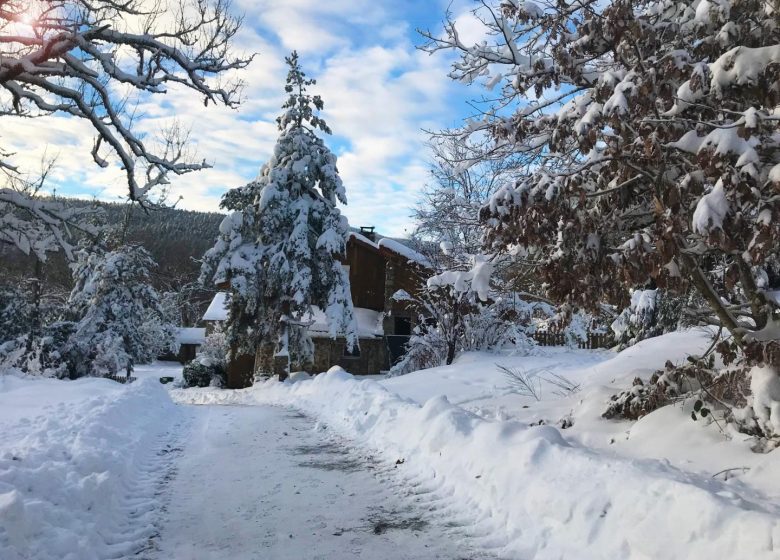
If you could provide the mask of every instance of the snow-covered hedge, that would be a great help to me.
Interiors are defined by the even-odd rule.
[[[102,379],[85,379],[72,382],[4,376],[0,380],[0,557],[4,560],[90,560],[133,557],[155,533],[159,504],[155,494],[166,464],[165,435],[180,418],[180,413],[159,383],[153,380],[145,380],[126,386]]]

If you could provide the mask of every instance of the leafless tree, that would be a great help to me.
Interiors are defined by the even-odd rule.
[[[26,254],[33,254],[36,259],[36,267],[46,260],[48,253],[62,249],[68,259],[72,258],[73,245],[70,240],[71,234],[77,231],[90,236],[97,235],[99,228],[94,219],[100,210],[84,206],[76,207],[68,206],[52,197],[41,197],[40,195],[54,166],[54,160],[43,160],[40,173],[32,176],[13,173],[7,175],[5,187],[0,188],[0,242],[12,245]]]
[[[165,94],[173,85],[188,88],[203,97],[204,104],[219,103],[232,107],[238,103],[242,81],[227,79],[232,72],[246,67],[253,57],[235,56],[231,44],[242,20],[229,14],[229,0],[154,1],[150,0],[0,0],[0,116],[29,118],[53,114],[64,114],[88,121],[97,134],[91,156],[99,167],[109,167],[111,158],[117,158],[127,177],[129,199],[145,204],[154,204],[151,195],[155,187],[166,186],[170,173],[179,175],[209,167],[205,163],[188,160],[186,135],[180,126],[173,126],[159,143],[146,140],[134,128],[135,114],[130,103],[152,94]],[[9,151],[0,149],[0,169],[16,172]]]

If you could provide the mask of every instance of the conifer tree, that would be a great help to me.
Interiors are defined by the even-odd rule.
[[[201,280],[217,283],[229,282],[231,295],[227,334],[232,353],[243,352],[253,353],[259,345],[275,344],[276,355],[286,357],[288,373],[291,363],[304,368],[313,359],[313,344],[307,332],[314,306],[323,309],[329,324],[331,337],[345,336],[350,347],[358,344],[348,278],[339,260],[345,253],[349,225],[336,206],[337,201],[346,204],[345,190],[336,166],[336,158],[315,131],[331,134],[328,125],[315,113],[324,107],[320,96],[307,94],[307,88],[317,82],[306,77],[300,66],[297,52],[285,59],[290,68],[285,89],[289,96],[283,106],[284,112],[277,120],[280,134],[270,159],[262,168],[257,180],[225,194],[220,206],[233,212],[221,224],[219,237],[214,247],[206,253]]]
[[[150,284],[150,271],[156,264],[146,250],[139,246],[126,245],[108,253],[102,250],[80,250],[74,270],[74,287],[68,302],[69,309],[79,320],[75,326],[75,331],[66,345],[66,354],[70,355],[75,365],[71,377],[114,375],[126,371],[129,375],[135,363],[149,362],[173,342],[173,328],[163,321],[158,294]],[[150,324],[154,318],[158,319],[156,329]]]

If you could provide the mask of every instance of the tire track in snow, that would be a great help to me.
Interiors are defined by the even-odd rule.
[[[167,487],[166,518],[153,548],[144,553],[143,560],[220,560],[224,559],[301,560],[387,560],[393,558],[412,558],[422,560],[483,560],[489,557],[475,554],[463,534],[467,528],[451,522],[432,506],[441,500],[419,501],[398,469],[351,445],[349,441],[333,433],[328,427],[290,409],[266,406],[200,406],[187,408],[194,421],[178,463],[176,476]]]

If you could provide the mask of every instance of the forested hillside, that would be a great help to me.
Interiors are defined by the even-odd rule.
[[[113,235],[124,235],[126,243],[139,243],[147,249],[159,266],[151,272],[155,288],[163,290],[173,289],[197,280],[200,268],[198,261],[217,237],[223,214],[198,212],[173,208],[145,211],[136,205],[86,201],[72,201],[75,205],[96,206],[103,214],[100,221],[113,225]],[[0,271],[0,283],[20,282],[35,275],[35,257],[25,255],[13,246],[0,244],[0,258],[4,265]],[[44,284],[51,289],[70,290],[72,279],[63,253],[55,253],[50,255],[42,270]]]

